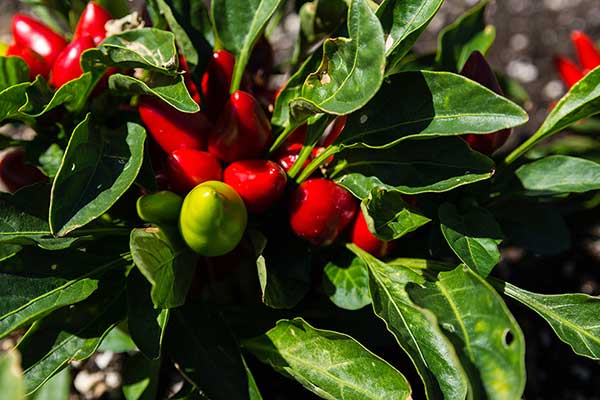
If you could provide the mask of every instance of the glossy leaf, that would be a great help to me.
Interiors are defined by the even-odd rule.
[[[466,266],[459,266],[452,271],[440,272],[419,285],[411,285],[407,291],[415,303],[433,312],[436,316],[440,325],[453,342],[460,356],[472,384],[473,398],[486,398],[491,400],[512,399],[521,398],[525,385],[525,341],[519,326],[498,293],[480,276]]]
[[[29,69],[25,61],[19,57],[8,57],[0,56],[0,92],[14,85],[29,81]]]
[[[353,149],[344,151],[337,157],[339,161],[332,175],[340,185],[351,191],[357,198],[366,199],[375,188],[407,194],[415,194],[431,192],[445,192],[461,186],[489,179],[494,171],[494,164],[491,159],[471,150],[463,140],[456,138],[439,138],[434,140],[420,141],[407,141],[388,149],[374,151],[370,149]]]
[[[300,318],[290,320],[282,320],[272,329],[262,336],[244,341],[244,347],[256,356],[259,360],[270,365],[277,371],[296,380],[309,390],[322,398],[332,400],[342,399],[353,400],[382,399],[411,399],[411,390],[409,384],[404,376],[387,362],[372,353],[351,337],[344,334],[331,331],[316,329]]]
[[[378,8],[376,14],[381,21],[386,38],[386,50],[387,64],[386,68],[388,73],[395,68],[410,50],[418,38],[436,14],[444,0],[385,0]]]
[[[379,238],[386,241],[397,239],[417,229],[431,221],[429,218],[408,207],[399,192],[382,189],[372,189],[371,194],[361,203],[361,208],[369,229],[373,233]]]
[[[4,399],[25,400],[25,386],[23,380],[20,364],[20,356],[18,352],[14,351],[7,351],[0,355],[0,386],[2,389],[2,395]]]
[[[528,190],[555,193],[581,193],[600,189],[600,164],[595,162],[579,158],[566,156],[557,155],[547,157],[522,166],[515,172],[524,188]]]
[[[127,282],[128,327],[129,332],[133,340],[142,353],[149,359],[156,359],[160,358],[162,345],[171,311],[167,309],[154,308],[151,296],[151,291],[152,287],[140,272],[134,270],[130,272]]]
[[[43,385],[33,396],[29,396],[27,400],[69,400],[69,398],[71,387],[71,375],[68,369],[64,369],[54,376]]]
[[[500,261],[500,252],[497,246],[503,241],[503,234],[493,215],[485,209],[475,206],[471,206],[464,212],[459,211],[456,206],[446,202],[439,209],[440,224],[442,233],[448,244],[459,259],[482,276],[486,277],[490,272]]]
[[[469,382],[453,345],[439,328],[436,316],[430,311],[415,304],[410,298],[406,290],[408,284],[424,284],[425,280],[421,275],[407,268],[388,265],[351,244],[350,249],[366,263],[369,269],[369,282],[374,311],[385,322],[388,329],[394,336],[399,344],[412,360],[424,383],[428,399],[444,398],[449,399],[465,399],[469,386]]]
[[[183,76],[178,76],[174,77],[157,74],[152,75],[151,79],[147,82],[142,81],[133,77],[121,74],[115,74],[110,76],[109,81],[109,88],[120,95],[127,94],[147,95],[158,97],[180,111],[188,113],[194,113],[200,110],[199,106],[191,97],[185,85]]]
[[[530,308],[546,320],[561,340],[570,345],[576,354],[600,361],[600,298],[582,294],[568,294],[546,295],[530,292],[507,283],[497,285],[505,294]]]
[[[517,159],[537,144],[556,133],[561,131],[578,121],[598,113],[600,106],[600,68],[596,68],[590,72],[582,79],[570,89],[568,93],[562,97],[546,118],[542,125],[529,139],[514,150],[506,157],[506,162],[510,163]]]
[[[159,10],[164,17],[170,29],[174,34],[177,45],[185,59],[189,67],[193,70],[198,63],[198,53],[195,48],[192,40],[183,27],[179,23],[173,11],[167,1],[163,0],[155,0]],[[198,2],[193,2],[197,4]]]
[[[323,289],[333,303],[340,308],[348,310],[357,310],[362,308],[371,303],[368,282],[368,270],[366,266],[359,258],[345,252],[339,254],[325,265],[323,273]]]
[[[147,227],[132,230],[130,241],[130,248],[134,262],[140,271],[152,285],[151,294],[152,301],[157,308],[173,308],[183,305],[192,281],[196,260],[196,256],[178,238],[179,233],[175,231],[171,232],[169,228]]]
[[[214,0],[211,5],[211,14],[217,37],[225,49],[236,55],[236,61],[232,79],[232,92],[238,89],[252,50],[266,27],[268,22],[277,9],[283,4],[283,0]]]
[[[5,89],[0,92],[0,123],[1,123],[8,119],[22,119],[23,117],[19,110],[27,101],[26,93],[31,84],[32,83],[26,82],[11,86]]]
[[[111,330],[106,335],[98,348],[98,352],[108,352],[123,353],[128,352],[137,351],[138,349],[128,333],[127,333],[117,326]]]
[[[16,329],[27,326],[52,312],[62,307],[80,302],[88,297],[98,288],[99,280],[106,272],[123,264],[123,260],[117,258],[111,261],[96,259],[89,255],[86,257],[78,252],[64,253],[51,253],[30,249],[23,252],[2,262],[0,277],[0,291],[2,298],[0,305],[0,337],[4,337]]]
[[[495,30],[494,26],[486,24],[485,17],[486,6],[490,2],[487,0],[483,0],[476,6],[463,15],[455,22],[440,32],[438,43],[438,50],[436,56],[436,62],[443,69],[451,71],[460,71],[472,52],[477,51],[485,54],[492,44],[495,38]]]
[[[307,114],[326,113],[340,115],[348,114],[364,106],[377,92],[382,84],[385,66],[385,47],[383,31],[380,23],[366,0],[352,0],[348,12],[347,25],[349,38],[341,37],[326,40],[323,45],[323,57],[319,69],[308,76],[302,87],[301,97],[294,100],[291,105],[292,113],[297,116]]]
[[[126,358],[124,365],[123,376],[123,385],[122,390],[126,400],[153,400],[157,398],[157,393],[158,389],[160,368],[161,364],[160,360],[147,360],[140,352]]]
[[[104,213],[121,197],[134,181],[141,167],[144,153],[145,129],[139,125],[130,122],[118,129],[113,130],[94,124],[89,116],[76,127],[72,134],[59,170],[52,186],[50,209],[50,228],[55,235],[62,236],[92,221]]]
[[[345,20],[347,15],[348,5],[346,0],[313,0],[302,4],[298,13],[300,21],[300,30],[298,39],[292,61],[295,62],[300,59],[304,59],[307,54],[315,44],[338,30]]]

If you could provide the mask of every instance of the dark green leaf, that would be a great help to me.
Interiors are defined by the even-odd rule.
[[[140,271],[152,285],[151,294],[152,301],[157,308],[173,308],[183,305],[192,281],[192,277],[196,266],[196,256],[182,243],[175,228],[166,228],[150,227],[143,229],[135,229],[131,232],[130,247],[134,262]],[[155,352],[147,350],[157,356]]]
[[[453,204],[445,203],[439,209],[440,226],[447,243],[460,260],[485,278],[500,261],[500,252],[497,246],[503,241],[503,234],[493,215],[486,209],[471,205],[465,212],[460,212]]]
[[[366,0],[352,0],[348,13],[348,28],[349,38],[343,37],[327,39],[323,45],[323,58],[319,69],[308,76],[302,87],[301,97],[294,100],[291,105],[292,113],[296,116],[315,114],[323,112],[332,114],[343,115],[348,114],[361,108],[376,94],[383,81],[385,65],[385,47],[383,31],[380,23]]]
[[[190,37],[185,30],[179,23],[167,1],[163,0],[155,0],[161,13],[164,17],[170,29],[175,35],[175,40],[179,49],[184,57],[189,67],[193,70],[198,63],[198,54]],[[202,4],[198,1],[194,1],[195,4]]]
[[[492,400],[509,400],[521,398],[525,385],[525,345],[524,338],[519,326],[498,294],[483,278],[466,266],[459,266],[452,271],[440,272],[435,276],[429,276],[427,281],[418,285],[409,285],[408,292],[412,299],[420,306],[432,311],[437,317],[440,325],[455,344],[472,384],[473,398],[478,399],[484,398]]]
[[[0,56],[0,92],[14,85],[29,81],[29,70],[28,66],[22,58],[13,56],[9,57]]]
[[[21,370],[19,353],[15,351],[9,351],[0,355],[0,386],[2,389],[2,397],[8,400],[25,400],[25,387]]]
[[[323,272],[323,288],[332,302],[337,306],[343,309],[350,310],[357,310],[362,308],[371,303],[368,282],[368,270],[364,263],[357,257],[344,251],[343,253],[337,254],[335,258],[327,263]]]
[[[89,115],[84,121],[77,126],[72,134],[59,170],[52,186],[50,209],[50,228],[55,235],[62,236],[92,221],[104,213],[121,197],[134,181],[141,167],[144,153],[145,129],[139,125],[130,122],[118,129],[110,130],[106,127],[93,124]]]
[[[71,389],[71,375],[68,369],[64,369],[46,382],[34,395],[27,398],[29,400],[69,400],[69,397]]]
[[[424,141],[420,140],[406,141],[392,148],[374,151],[370,149],[354,149],[343,151],[337,158],[338,162],[333,175],[337,182],[352,192],[357,198],[366,199],[374,189],[383,189],[408,194],[415,194],[431,192],[445,192],[461,186],[489,179],[494,171],[494,164],[492,160],[470,149],[466,142],[458,138],[447,137]]]
[[[485,17],[485,11],[489,0],[483,0],[475,7],[463,15],[455,22],[440,32],[438,43],[438,49],[436,57],[436,63],[442,68],[449,71],[460,71],[472,52],[477,51],[485,54],[492,44],[495,38],[495,30],[494,26],[486,24]]]
[[[303,4],[299,11],[300,25],[300,31],[293,58],[294,63],[299,59],[304,59],[305,56],[318,41],[322,40],[337,30],[346,19],[348,6],[346,0],[313,0]]]
[[[338,332],[316,329],[300,318],[292,320],[282,320],[272,329],[262,336],[244,341],[244,346],[260,360],[271,365],[277,371],[296,380],[309,390],[323,398],[331,400],[345,399],[349,400],[386,399],[411,399],[411,389],[405,377],[387,362],[372,353],[351,337]]]
[[[20,119],[24,118],[22,113],[18,111],[27,101],[26,91],[32,84],[28,82],[24,82],[7,88],[0,92],[0,124],[7,119]]]
[[[45,174],[52,179],[56,174],[60,166],[61,161],[64,155],[64,151],[58,144],[54,143],[47,148],[45,152],[40,155],[39,160],[40,165]]]
[[[134,351],[138,350],[137,347],[129,335],[117,326],[107,333],[99,347],[97,351],[104,352],[111,352],[122,353]]]
[[[553,193],[580,193],[600,189],[600,164],[595,162],[579,158],[557,155],[543,158],[532,163],[521,166],[515,173],[526,190],[539,191]]]
[[[365,262],[369,269],[369,282],[374,311],[381,319],[385,321],[389,331],[394,335],[399,344],[410,357],[424,382],[428,399],[435,399],[439,398],[464,400],[467,395],[469,384],[467,377],[456,352],[452,344],[439,328],[437,319],[432,312],[415,304],[410,298],[406,290],[407,285],[412,283],[424,284],[425,280],[421,275],[407,268],[385,264],[359,248],[351,244],[350,249]]]
[[[157,399],[157,393],[159,380],[160,366],[160,360],[149,360],[139,353],[126,357],[123,374],[123,386],[122,390],[126,400],[153,400]]]

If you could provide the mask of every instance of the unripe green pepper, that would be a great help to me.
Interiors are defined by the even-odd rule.
[[[178,221],[180,212],[182,206],[183,200],[179,195],[169,191],[162,191],[141,196],[137,201],[136,206],[138,215],[143,221],[157,224],[166,223],[175,223]]]
[[[197,253],[204,256],[212,257],[226,254],[233,250],[242,239],[247,223],[247,211],[242,199],[233,188],[223,182],[215,181],[207,181],[198,185],[185,197],[180,215],[179,224],[180,233],[189,247]]]

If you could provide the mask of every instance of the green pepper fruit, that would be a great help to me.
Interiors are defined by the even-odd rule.
[[[200,255],[211,257],[227,254],[235,248],[241,240],[247,224],[247,211],[242,199],[232,187],[222,182],[216,181],[207,181],[198,185],[185,197],[180,215],[179,224],[180,232],[184,240],[190,248]]]
[[[157,224],[166,223],[175,223],[178,221],[183,199],[178,195],[169,191],[161,191],[155,193],[144,195],[139,198],[136,205],[138,216],[144,221]]]

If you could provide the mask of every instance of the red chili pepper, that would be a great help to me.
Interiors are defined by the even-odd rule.
[[[15,44],[20,47],[26,47],[43,57],[48,65],[53,65],[58,56],[67,45],[66,40],[60,35],[42,23],[26,15],[20,14],[16,14],[12,20],[12,31]]]
[[[299,154],[302,148],[302,144],[294,144],[283,147],[277,151],[274,159],[287,173],[299,158]],[[310,158],[304,162],[303,169],[310,163]]]
[[[264,212],[273,206],[281,197],[286,186],[287,180],[287,174],[279,165],[272,161],[266,160],[242,160],[231,164],[224,170],[224,182],[233,187],[242,198],[248,210],[254,213],[260,213]]]
[[[585,76],[584,72],[574,62],[567,58],[562,56],[558,56],[554,58],[555,65],[559,73],[562,80],[569,89],[576,84],[580,80]]]
[[[323,147],[327,148],[334,143],[341,133],[345,127],[347,120],[347,116],[340,116],[335,119],[326,129],[323,135],[322,142]]]
[[[159,99],[148,97],[142,97],[139,102],[138,109],[141,119],[154,139],[161,147],[165,152],[169,153],[181,148],[189,148],[203,150],[206,148],[206,137],[211,130],[212,126],[203,113],[199,112],[192,114],[179,111]]]
[[[206,70],[203,76],[201,85],[205,103],[205,108],[211,120],[216,120],[226,104],[229,97],[229,91],[231,84],[232,77],[235,64],[235,57],[230,53],[224,50],[219,50],[213,53],[213,57],[209,62]]]
[[[35,166],[26,162],[24,149],[20,148],[9,150],[4,154],[0,160],[0,181],[10,193],[14,192],[24,187],[35,183],[47,181],[47,176],[39,169]]]
[[[185,71],[184,76],[184,82],[192,98],[195,102],[199,104],[201,100],[200,93],[196,85],[192,80],[189,67],[185,58],[183,55],[179,55],[179,61],[181,68]]]
[[[479,51],[475,51],[470,55],[461,72],[462,75],[484,86],[498,94],[503,95],[503,92],[497,79],[493,71],[485,58]],[[484,154],[490,155],[504,144],[511,133],[511,129],[505,129],[494,133],[486,134],[468,134],[463,136],[472,149]]]
[[[207,152],[189,148],[181,148],[170,153],[167,159],[167,173],[171,184],[176,192],[186,193],[201,183],[208,181],[221,181],[223,174],[221,165],[216,158]]]
[[[317,246],[324,246],[332,244],[346,227],[350,224],[356,212],[357,206],[357,201],[348,191],[332,181],[321,178],[306,180],[294,191],[290,199],[290,224],[296,235]]]
[[[241,91],[235,91],[227,102],[215,126],[208,139],[208,148],[210,152],[220,159],[229,163],[239,160],[260,158],[272,140],[271,128],[270,123],[264,112],[254,97],[248,93]]]
[[[95,47],[95,44],[91,36],[86,35],[72,41],[60,54],[53,65],[50,78],[50,84],[57,88],[59,88],[68,82],[81,76],[83,72],[80,62],[81,54],[86,50]]]
[[[75,40],[85,35],[91,36],[96,45],[100,44],[106,37],[106,31],[105,26],[107,22],[113,18],[111,14],[104,8],[98,4],[90,0],[82,13],[75,29],[73,40]]]
[[[358,212],[353,224],[351,232],[351,242],[367,252],[379,258],[383,258],[391,252],[395,246],[396,242],[394,241],[385,241],[381,240],[371,233],[366,222],[363,212]]]
[[[25,61],[29,68],[29,76],[30,80],[34,80],[38,74],[47,79],[50,72],[51,66],[47,64],[43,57],[36,53],[32,50],[26,47],[18,46],[15,44],[11,44],[8,48],[6,52],[6,56],[16,56],[21,58]]]
[[[580,64],[586,72],[595,68],[600,65],[600,53],[595,44],[588,35],[580,31],[573,31],[571,34],[571,39],[576,49],[578,58]]]
[[[246,68],[252,83],[254,89],[267,87],[267,85],[273,69],[274,59],[274,54],[273,49],[269,41],[263,36],[256,42]]]

